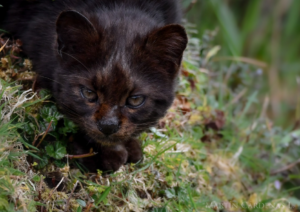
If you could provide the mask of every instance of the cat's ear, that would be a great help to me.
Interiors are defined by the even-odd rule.
[[[184,28],[181,26],[176,24],[172,24],[159,28],[154,31],[148,36],[147,41],[146,48],[150,49],[153,53],[159,56],[162,60],[174,63],[178,67],[181,63],[183,52],[185,50],[188,40],[187,35]]]
[[[56,22],[57,42],[58,46],[57,46],[59,54],[63,57],[63,53],[70,54],[82,54],[99,39],[99,35],[97,31],[93,25],[85,16],[80,13],[76,11],[63,11],[59,16]]]

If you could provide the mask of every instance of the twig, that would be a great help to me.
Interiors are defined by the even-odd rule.
[[[22,177],[18,176],[15,176],[11,175],[10,178],[11,179],[16,180],[18,180]]]
[[[48,197],[45,201],[46,202],[50,199],[53,194],[57,189],[63,181],[64,179],[64,178],[63,176],[61,180],[57,185],[51,192]],[[42,205],[41,212],[45,211],[44,210],[44,207]]]
[[[38,194],[39,201],[40,201],[42,197],[41,196],[42,187],[43,183],[43,177],[41,177],[41,179],[39,189],[39,196]]]
[[[84,212],[89,212],[91,208],[93,205],[92,201],[90,204],[89,202],[89,204]]]
[[[35,137],[32,143],[32,144],[34,147],[37,140],[40,136],[44,134],[45,133],[42,133],[38,135],[35,135]]]
[[[68,199],[66,203],[65,211],[68,211],[69,209],[69,203],[72,196],[77,186],[79,181],[77,180],[74,186]]]
[[[36,147],[40,147],[39,146],[44,139],[45,137],[48,133],[50,129],[52,122],[52,120],[51,120],[43,136],[40,141]]]
[[[78,159],[82,158],[91,157],[99,153],[93,152],[91,153],[79,155],[66,155],[65,157],[69,159]]]
[[[235,97],[231,102],[226,105],[225,106],[226,109],[227,107],[236,103],[241,99],[239,98],[242,98],[247,91],[246,87],[245,89],[244,89],[236,96]]]
[[[222,61],[226,60],[237,61],[246,63],[257,66],[261,68],[267,68],[268,66],[268,64],[264,62],[254,59],[245,57],[235,57],[226,56],[222,57],[217,57],[211,60],[214,61]]]
[[[185,10],[184,12],[185,14],[191,10],[193,6],[197,3],[197,0],[193,0],[190,4]]]
[[[300,119],[296,121],[293,127],[293,131],[297,130],[300,126]]]
[[[266,116],[267,111],[269,104],[269,98],[267,95],[264,100],[263,106],[260,116],[260,118],[262,118]]]
[[[57,185],[50,193],[46,201],[44,202],[46,202],[50,199],[53,194],[58,188],[63,181],[64,179],[64,178],[63,176],[61,180]]]
[[[6,42],[0,49],[0,53],[2,51],[7,44],[9,40],[8,38]]]
[[[35,144],[39,137],[45,134],[45,132],[41,133],[39,135],[35,135],[34,141],[32,143],[33,146],[35,146]]]
[[[34,81],[34,80],[33,76],[32,78],[20,78],[16,80],[18,81]]]
[[[43,178],[41,175],[40,186],[39,184],[38,195],[38,201],[41,201],[42,197],[41,194],[42,196],[41,192],[42,190]],[[44,206],[40,205],[42,206],[38,206],[38,210],[42,212],[43,212],[44,208]]]
[[[299,164],[300,163],[300,159],[298,159],[298,160],[288,165],[277,170],[271,171],[271,175],[275,175],[280,173],[283,172],[287,171],[291,169],[295,166]]]

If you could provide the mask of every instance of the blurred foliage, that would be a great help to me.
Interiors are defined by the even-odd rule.
[[[218,29],[218,33],[216,37],[215,43],[222,46],[219,56],[216,60],[223,60],[227,61],[231,59],[225,56],[245,57],[262,61],[266,63],[262,68],[263,79],[262,83],[263,89],[258,95],[262,98],[268,97],[270,101],[268,109],[269,116],[275,123],[286,127],[294,124],[296,120],[300,119],[299,109],[300,110],[299,98],[300,86],[299,78],[300,76],[300,28],[297,23],[300,19],[299,7],[300,9],[300,1],[296,0],[225,0],[184,0],[183,4],[188,11],[186,16],[189,22],[196,24],[200,36],[207,30],[213,30]],[[236,58],[237,61],[242,58]]]

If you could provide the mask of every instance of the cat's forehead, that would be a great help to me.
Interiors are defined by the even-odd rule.
[[[133,88],[135,83],[134,82],[133,76],[131,75],[130,70],[125,67],[127,66],[122,66],[122,63],[119,63],[115,64],[110,64],[107,66],[103,67],[99,67],[92,78],[92,82],[93,86],[97,90],[104,94],[108,95],[112,95],[118,93],[122,93]]]
[[[99,67],[94,76],[95,83],[100,84],[117,83],[121,83],[125,81],[129,81],[131,79],[129,71],[130,70],[121,64],[122,63],[112,64],[111,62],[107,62],[109,63],[104,67]]]

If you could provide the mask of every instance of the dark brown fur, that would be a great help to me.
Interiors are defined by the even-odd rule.
[[[139,133],[156,124],[159,118],[163,117],[173,100],[177,77],[180,67],[183,52],[187,43],[187,38],[184,28],[177,24],[180,19],[178,2],[174,0],[93,0],[89,1],[75,0],[39,1],[29,2],[22,0],[14,0],[9,11],[5,29],[11,32],[24,43],[24,51],[33,61],[34,69],[38,74],[37,85],[51,90],[61,111],[78,125],[82,132],[82,136],[77,136],[76,149],[79,154],[93,146],[100,154],[85,161],[91,170],[98,168],[105,170],[116,170],[123,164],[127,162],[136,162],[142,158],[142,151],[139,143],[135,138]],[[144,95],[145,103],[138,108],[130,108],[127,103],[127,98],[134,95]],[[85,87],[97,93],[98,98],[96,102],[87,101],[81,94],[81,87]],[[112,123],[117,123],[119,127],[114,134],[106,135],[100,129],[99,124],[111,127]]]

